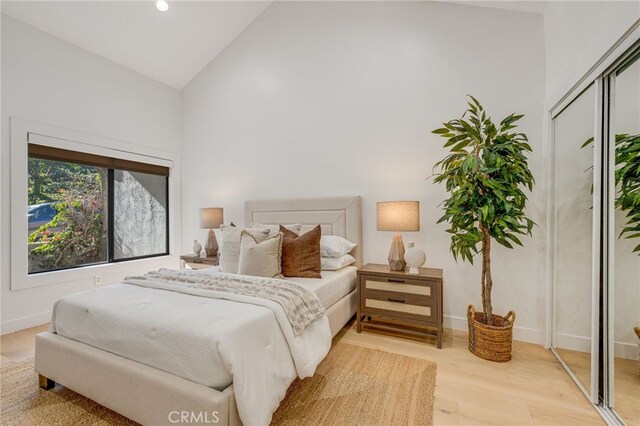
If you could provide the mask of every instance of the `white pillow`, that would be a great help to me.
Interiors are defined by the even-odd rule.
[[[238,273],[242,275],[248,275],[271,278],[281,275],[281,264],[282,242],[283,238],[281,232],[260,242],[251,234],[244,229],[241,234],[240,252],[239,259]]]
[[[267,224],[251,223],[250,228],[265,228],[269,229],[269,237],[279,234],[280,230],[279,228],[280,224]],[[286,228],[299,235],[301,230],[301,224],[283,224],[282,226]]]
[[[238,273],[240,251],[241,235],[244,229],[233,226],[225,225],[221,225],[222,243],[219,252],[219,260],[220,270],[223,272]],[[251,228],[245,230],[248,232],[259,242],[263,241],[268,237],[269,229],[265,228]]]
[[[356,244],[349,241],[341,237],[333,235],[322,235],[320,242],[320,253],[322,257],[338,258],[350,253],[356,245]]]
[[[356,262],[356,259],[352,256],[348,254],[340,257],[321,257],[321,270],[329,271],[333,271],[341,269],[352,264]]]

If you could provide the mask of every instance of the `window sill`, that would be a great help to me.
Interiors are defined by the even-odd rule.
[[[90,265],[83,267],[54,271],[44,272],[23,276],[22,279],[12,280],[11,285],[11,292],[20,291],[32,288],[69,283],[73,282],[86,281],[88,286],[92,286],[97,276],[101,277],[102,285],[112,284],[121,281],[126,275],[133,274],[141,274],[151,270],[163,267],[178,268],[180,264],[179,257],[171,254],[154,257],[109,263]]]

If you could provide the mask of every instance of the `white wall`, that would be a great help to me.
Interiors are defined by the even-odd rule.
[[[640,2],[636,1],[552,1],[547,3],[544,15],[544,29],[546,64],[546,98],[550,108],[589,70],[640,17]]]
[[[391,234],[375,230],[375,202],[384,200],[419,199],[422,207],[422,232],[404,234],[405,242],[413,241],[427,252],[427,266],[444,268],[445,280],[444,300],[446,321],[466,330],[466,308],[469,303],[480,304],[480,270],[478,265],[456,264],[448,252],[449,240],[444,225],[436,225],[445,191],[427,180],[434,164],[446,154],[441,141],[429,132],[445,121],[459,116],[465,110],[465,94],[477,96],[498,121],[510,112],[526,113],[520,129],[529,135],[535,152],[529,162],[539,184],[530,198],[529,213],[538,224],[533,239],[525,238],[525,247],[510,251],[497,246],[493,253],[495,313],[517,312],[515,338],[541,342],[544,327],[545,259],[545,165],[542,157],[544,82],[543,24],[541,15],[429,2],[275,2],[183,90],[183,247],[190,247],[194,238],[205,239],[206,232],[198,229],[198,207],[224,206],[226,222],[243,223],[243,200],[259,198],[344,195],[363,195],[364,261],[386,263]]]
[[[1,239],[0,243],[1,263],[1,320],[3,333],[47,322],[53,302],[67,293],[93,288],[93,279],[83,279],[16,291],[10,291],[11,261],[9,253],[10,217],[9,197],[11,184],[9,153],[10,146],[9,117],[17,117],[111,139],[116,143],[131,147],[131,151],[166,153],[167,157],[179,158],[181,139],[181,103],[180,92],[47,34],[2,14],[1,31],[1,69],[2,87],[0,160],[1,164]],[[173,181],[174,203],[172,229],[177,236],[181,225],[180,212],[180,180],[179,161],[177,161]],[[141,263],[137,266],[125,263],[103,276],[105,284],[114,282],[134,268],[149,269],[149,264]],[[174,245],[173,252],[179,251],[179,246]]]

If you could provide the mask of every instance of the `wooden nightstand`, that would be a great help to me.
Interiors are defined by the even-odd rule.
[[[443,320],[442,269],[420,268],[420,275],[415,275],[402,271],[390,271],[389,265],[367,264],[357,270],[358,301],[357,308],[357,333],[361,332],[363,327],[377,328],[383,330],[399,331],[416,335],[435,335],[437,339],[437,347],[442,348]]]
[[[211,267],[219,265],[218,257],[200,257],[192,254],[190,255],[186,255],[180,256],[182,268],[188,267],[192,269],[202,269]]]

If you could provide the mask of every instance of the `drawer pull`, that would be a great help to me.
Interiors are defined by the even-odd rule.
[[[401,279],[397,279],[389,278],[386,280],[389,282],[402,283],[406,282],[405,281]]]
[[[388,301],[393,302],[401,303],[405,303],[405,300],[403,299],[388,298]]]

